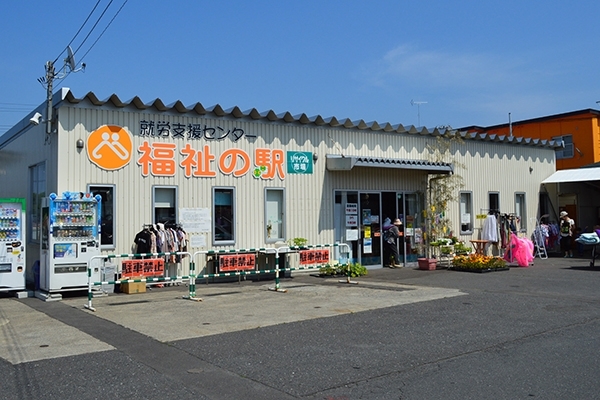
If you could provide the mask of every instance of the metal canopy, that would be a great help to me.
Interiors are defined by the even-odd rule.
[[[598,168],[581,168],[577,169],[561,170],[557,171],[547,178],[541,182],[545,184],[550,183],[580,182],[587,181],[593,181],[600,180],[600,167]]]
[[[421,160],[383,158],[352,156],[347,156],[327,154],[326,159],[326,166],[328,171],[347,171],[351,170],[355,167],[374,167],[383,168],[408,169],[417,170],[433,174],[453,174],[453,168],[451,164],[447,163],[437,163]]]

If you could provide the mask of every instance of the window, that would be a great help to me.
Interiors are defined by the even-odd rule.
[[[527,219],[526,208],[525,193],[516,192],[515,195],[515,215],[520,218],[520,232],[527,232]]]
[[[500,212],[499,193],[497,192],[489,192],[488,195],[488,203],[489,211],[494,212]]]
[[[30,183],[28,205],[28,212],[29,230],[28,235],[31,242],[39,243],[41,236],[41,225],[40,227],[41,217],[40,213],[41,209],[42,199],[46,197],[46,173],[45,162],[29,167]]]
[[[87,190],[94,195],[101,195],[101,212],[100,216],[101,220],[101,248],[116,248],[116,242],[114,237],[115,229],[114,213],[115,207],[115,185],[90,185]]]
[[[266,243],[272,243],[285,240],[284,219],[284,188],[265,188],[265,219]]]
[[[213,244],[233,244],[235,241],[235,223],[234,192],[234,188],[213,188]]]
[[[473,232],[473,223],[472,200],[472,192],[460,192],[460,222],[460,234],[469,234]]]
[[[166,224],[167,223],[177,223],[177,187],[163,187],[155,186],[153,189],[153,224],[160,223]]]
[[[572,135],[568,134],[569,135],[564,135],[551,138],[554,140],[559,141],[563,141],[564,144],[564,148],[556,150],[556,160],[560,159],[573,158],[574,156],[574,150],[573,139]]]

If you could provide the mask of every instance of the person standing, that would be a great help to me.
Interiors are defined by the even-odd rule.
[[[391,227],[386,231],[385,240],[385,244],[387,251],[387,258],[384,260],[390,263],[385,265],[391,268],[401,267],[402,266],[399,254],[398,247],[398,238],[402,236],[400,230],[402,226],[401,220],[397,218],[394,221]]]
[[[561,238],[560,239],[560,244],[561,250],[564,254],[564,257],[573,257],[572,244],[572,238],[574,231],[575,225],[575,221],[569,217],[567,211],[560,211],[560,218],[561,220],[559,229]]]

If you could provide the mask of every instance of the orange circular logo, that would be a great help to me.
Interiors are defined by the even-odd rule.
[[[88,136],[86,149],[87,149],[88,158],[99,167],[106,170],[116,170],[123,167],[128,164],[132,156],[132,148],[133,148],[131,135],[123,127],[112,125],[103,125]]]

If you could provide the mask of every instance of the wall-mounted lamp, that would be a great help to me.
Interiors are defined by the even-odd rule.
[[[317,153],[313,153],[313,162],[316,162],[318,159],[318,155]]]
[[[42,117],[42,114],[38,112],[36,112],[30,120],[29,119],[30,124],[38,126],[41,122],[45,122]]]
[[[78,139],[76,142],[76,145],[77,149],[83,149],[84,147],[84,141],[82,139]]]

